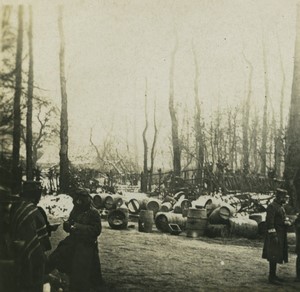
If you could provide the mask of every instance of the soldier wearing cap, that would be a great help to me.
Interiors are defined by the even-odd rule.
[[[92,207],[91,200],[88,189],[78,189],[73,196],[73,202],[74,206],[67,221],[64,222],[63,229],[70,234],[65,239],[61,241],[56,249],[49,257],[48,270],[50,273],[55,268],[62,272],[66,273],[70,279],[70,290],[74,292],[77,291],[90,291],[90,289],[95,289],[92,291],[99,291],[102,284],[102,279],[97,238],[100,234],[102,229],[101,222],[101,218],[97,210]]]
[[[9,188],[7,184],[10,176],[6,170],[0,169],[0,182],[1,228],[0,232],[1,246],[1,259],[7,259],[7,262],[12,262],[13,270],[13,281],[8,281],[5,277],[6,286],[2,287],[3,282],[1,278],[0,290],[1,291],[8,291],[39,292],[43,291],[45,262],[46,262],[45,250],[49,247],[50,243],[44,220],[36,206],[40,196],[36,188],[33,188],[35,183],[24,184],[21,196],[12,196]],[[3,178],[2,173],[8,174],[6,178]],[[3,276],[3,271],[1,266],[1,277]]]
[[[276,189],[276,196],[273,202],[269,204],[267,208],[266,223],[267,228],[266,233],[264,244],[262,257],[269,261],[269,281],[271,284],[280,285],[283,280],[276,276],[276,272],[277,264],[287,263],[288,261],[287,229],[287,227],[291,225],[291,222],[287,219],[284,207],[282,206],[287,202],[288,196],[287,191],[283,189]]]

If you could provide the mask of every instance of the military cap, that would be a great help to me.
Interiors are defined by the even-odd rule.
[[[79,188],[81,189],[77,189],[75,192],[75,195],[79,196],[83,196],[88,197],[90,194],[90,190],[86,188]]]
[[[277,188],[276,191],[276,196],[282,196],[280,197],[288,196],[288,194],[287,190],[279,188]]]
[[[23,192],[28,192],[40,190],[42,189],[41,182],[37,181],[33,181],[29,180],[24,182],[23,183]]]

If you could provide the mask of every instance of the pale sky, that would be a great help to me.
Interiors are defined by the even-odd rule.
[[[252,106],[256,105],[258,110],[262,109],[264,97],[264,88],[262,38],[265,39],[267,54],[268,76],[270,84],[270,95],[274,109],[278,114],[282,77],[279,54],[281,52],[286,77],[285,98],[285,114],[287,118],[290,99],[292,79],[295,36],[296,2],[285,0],[202,0],[195,1],[162,0],[92,0],[88,1],[64,1],[64,23],[66,46],[66,70],[70,125],[69,131],[70,141],[70,154],[78,145],[89,145],[89,133],[92,126],[95,143],[100,143],[110,124],[114,122],[114,132],[119,136],[125,136],[126,130],[132,142],[134,119],[137,120],[139,146],[142,150],[142,131],[144,127],[144,108],[145,78],[148,82],[149,115],[152,119],[153,98],[157,97],[158,118],[161,128],[158,145],[166,145],[171,132],[170,119],[168,107],[170,55],[175,43],[176,35],[178,39],[178,49],[175,59],[175,98],[180,113],[186,105],[193,114],[194,82],[195,70],[192,49],[194,43],[200,68],[199,95],[205,117],[209,117],[216,108],[218,99],[222,108],[240,106],[246,95],[249,71],[245,62],[242,51],[254,66],[252,96]],[[35,80],[39,86],[48,90],[49,96],[59,105],[60,99],[58,59],[59,41],[57,22],[57,2],[33,1],[34,21],[34,48]]]

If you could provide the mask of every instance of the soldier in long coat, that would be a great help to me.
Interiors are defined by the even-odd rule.
[[[3,256],[14,261],[14,268],[13,272],[14,282],[9,284],[10,287],[6,287],[3,291],[34,292],[43,292],[44,274],[46,259],[45,251],[51,248],[50,242],[44,219],[41,214],[36,205],[40,197],[40,190],[37,183],[33,182],[29,184],[24,184],[21,197],[15,196],[15,199],[8,199],[14,197],[6,195],[7,216],[5,222],[7,223],[5,228],[1,230],[2,235],[5,239],[5,245],[2,246]],[[5,202],[5,198],[1,199]]]
[[[61,241],[56,249],[49,257],[48,270],[49,272],[56,268],[60,271],[66,273],[70,279],[70,291],[74,292],[77,291],[83,292],[96,291],[100,291],[102,284],[103,286],[97,238],[100,234],[102,230],[100,213],[91,206],[91,198],[87,189],[81,189],[76,191],[75,195],[73,197],[74,206],[67,221],[65,221],[63,227],[66,232],[71,233],[65,239]]]
[[[272,284],[279,285],[283,280],[276,276],[276,272],[277,264],[288,263],[288,255],[287,232],[287,226],[290,226],[290,221],[286,217],[285,210],[283,206],[286,202],[288,198],[287,191],[283,189],[276,189],[276,196],[273,202],[269,204],[267,208],[266,223],[266,232],[264,244],[262,257],[269,261],[269,282]]]
[[[295,252],[297,254],[296,263],[296,281],[299,282],[300,282],[300,213],[298,213],[294,224],[295,224],[296,241],[296,245]]]

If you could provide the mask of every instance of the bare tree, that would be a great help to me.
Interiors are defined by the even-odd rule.
[[[66,87],[65,66],[65,46],[63,24],[63,6],[60,6],[59,9],[58,23],[60,39],[60,50],[59,54],[60,66],[60,75],[61,97],[61,110],[60,141],[60,154],[59,152],[60,158],[60,191],[66,193],[69,191],[69,170],[68,147],[68,118],[67,95]]]
[[[276,142],[275,163],[275,167],[277,177],[282,175],[282,163],[284,159],[283,158],[284,146],[283,139],[285,132],[284,134],[283,117],[283,106],[285,94],[286,76],[284,67],[283,62],[283,58],[282,56],[280,44],[277,31],[276,32],[277,40],[279,53],[279,57],[280,65],[282,73],[281,96],[280,94],[280,114],[279,129],[276,138]]]
[[[15,88],[14,101],[13,112],[14,116],[13,137],[13,152],[12,169],[13,185],[12,187],[14,192],[18,192],[21,186],[20,165],[19,166],[20,160],[20,149],[21,127],[21,113],[20,106],[22,91],[22,62],[23,40],[23,6],[19,4],[18,11],[18,32],[17,41],[16,64],[16,69]]]
[[[56,119],[58,113],[56,107],[52,106],[45,111],[47,112],[43,115],[41,114],[42,106],[40,103],[37,116],[37,120],[39,125],[39,129],[37,133],[33,133],[32,156],[32,160],[33,168],[36,168],[38,159],[40,158],[43,152],[42,150],[46,142],[49,142],[53,137],[57,137],[58,135],[58,128],[56,124],[54,125],[50,125],[50,121]]]
[[[253,170],[255,173],[258,172],[259,168],[258,149],[258,145],[259,121],[257,111],[255,108],[254,116],[252,121],[250,139],[250,153],[252,154],[251,157],[251,161],[253,164]]]
[[[230,169],[234,170],[234,163],[233,140],[233,134],[232,117],[232,111],[230,108],[228,111],[228,130],[227,128],[228,143],[229,153],[228,158],[228,162]]]
[[[248,132],[249,128],[250,105],[251,98],[252,92],[252,87],[253,71],[253,67],[252,63],[248,60],[244,53],[243,52],[243,56],[248,68],[249,68],[248,86],[247,91],[247,95],[243,109],[243,124],[242,122],[243,130],[242,128],[243,136],[243,167],[249,167],[249,136]]]
[[[268,119],[268,110],[269,90],[268,70],[267,63],[267,58],[265,42],[264,38],[265,36],[263,35],[262,43],[263,49],[263,55],[264,75],[265,93],[265,97],[263,110],[263,114],[262,135],[262,139],[260,155],[261,157],[261,174],[265,175],[266,173],[266,162],[267,156],[266,158],[267,146],[267,139],[268,135],[267,131]]]
[[[176,38],[174,49],[171,53],[170,76],[169,74],[170,79],[169,96],[169,111],[171,119],[172,127],[172,136],[173,158],[173,167],[174,173],[176,176],[180,176],[181,168],[181,150],[178,131],[178,122],[176,114],[176,110],[174,104],[174,76],[175,56],[177,51],[178,45],[177,35]]]
[[[33,85],[34,81],[33,62],[33,58],[32,35],[32,6],[29,6],[29,27],[28,31],[29,51],[29,61],[28,84],[27,105],[26,128],[26,174],[27,180],[32,180],[33,178],[33,154],[32,133],[32,114],[33,108],[32,104],[33,96]]]
[[[300,173],[299,169],[300,161],[300,5],[298,2],[297,7],[296,35],[295,51],[294,64],[294,71],[292,89],[292,93],[288,127],[287,131],[286,148],[286,152],[285,167],[284,176],[288,183],[290,198],[290,204],[300,210]]]
[[[199,66],[195,49],[193,44],[192,48],[194,59],[195,72],[194,85],[194,92],[195,112],[195,116],[194,121],[195,125],[196,145],[197,167],[198,171],[197,172],[197,183],[201,185],[202,185],[202,177],[204,161],[204,145],[203,132],[201,124],[201,110],[199,98]]]
[[[15,63],[11,65],[12,59],[13,61],[14,48],[16,41],[15,36],[12,32],[12,27],[10,21],[12,6],[8,5],[3,5],[1,13],[1,23],[0,30],[1,28],[0,43],[0,84],[1,88],[0,95],[0,139],[1,159],[5,158],[4,157],[4,152],[7,151],[11,144],[11,135],[13,124],[13,101],[10,95],[7,94],[5,89],[8,82],[10,86],[14,84]]]
[[[152,181],[153,176],[154,162],[155,154],[155,150],[157,139],[158,131],[156,119],[156,97],[154,100],[153,118],[154,132],[153,141],[151,149],[150,164],[150,169],[149,186],[149,191],[151,191]]]
[[[145,192],[147,191],[148,173],[148,147],[147,140],[146,136],[148,128],[148,111],[147,107],[148,99],[147,100],[148,91],[147,78],[146,81],[145,94],[144,105],[145,123],[145,127],[143,131],[142,137],[143,137],[144,152],[143,167],[143,176],[142,191]]]

